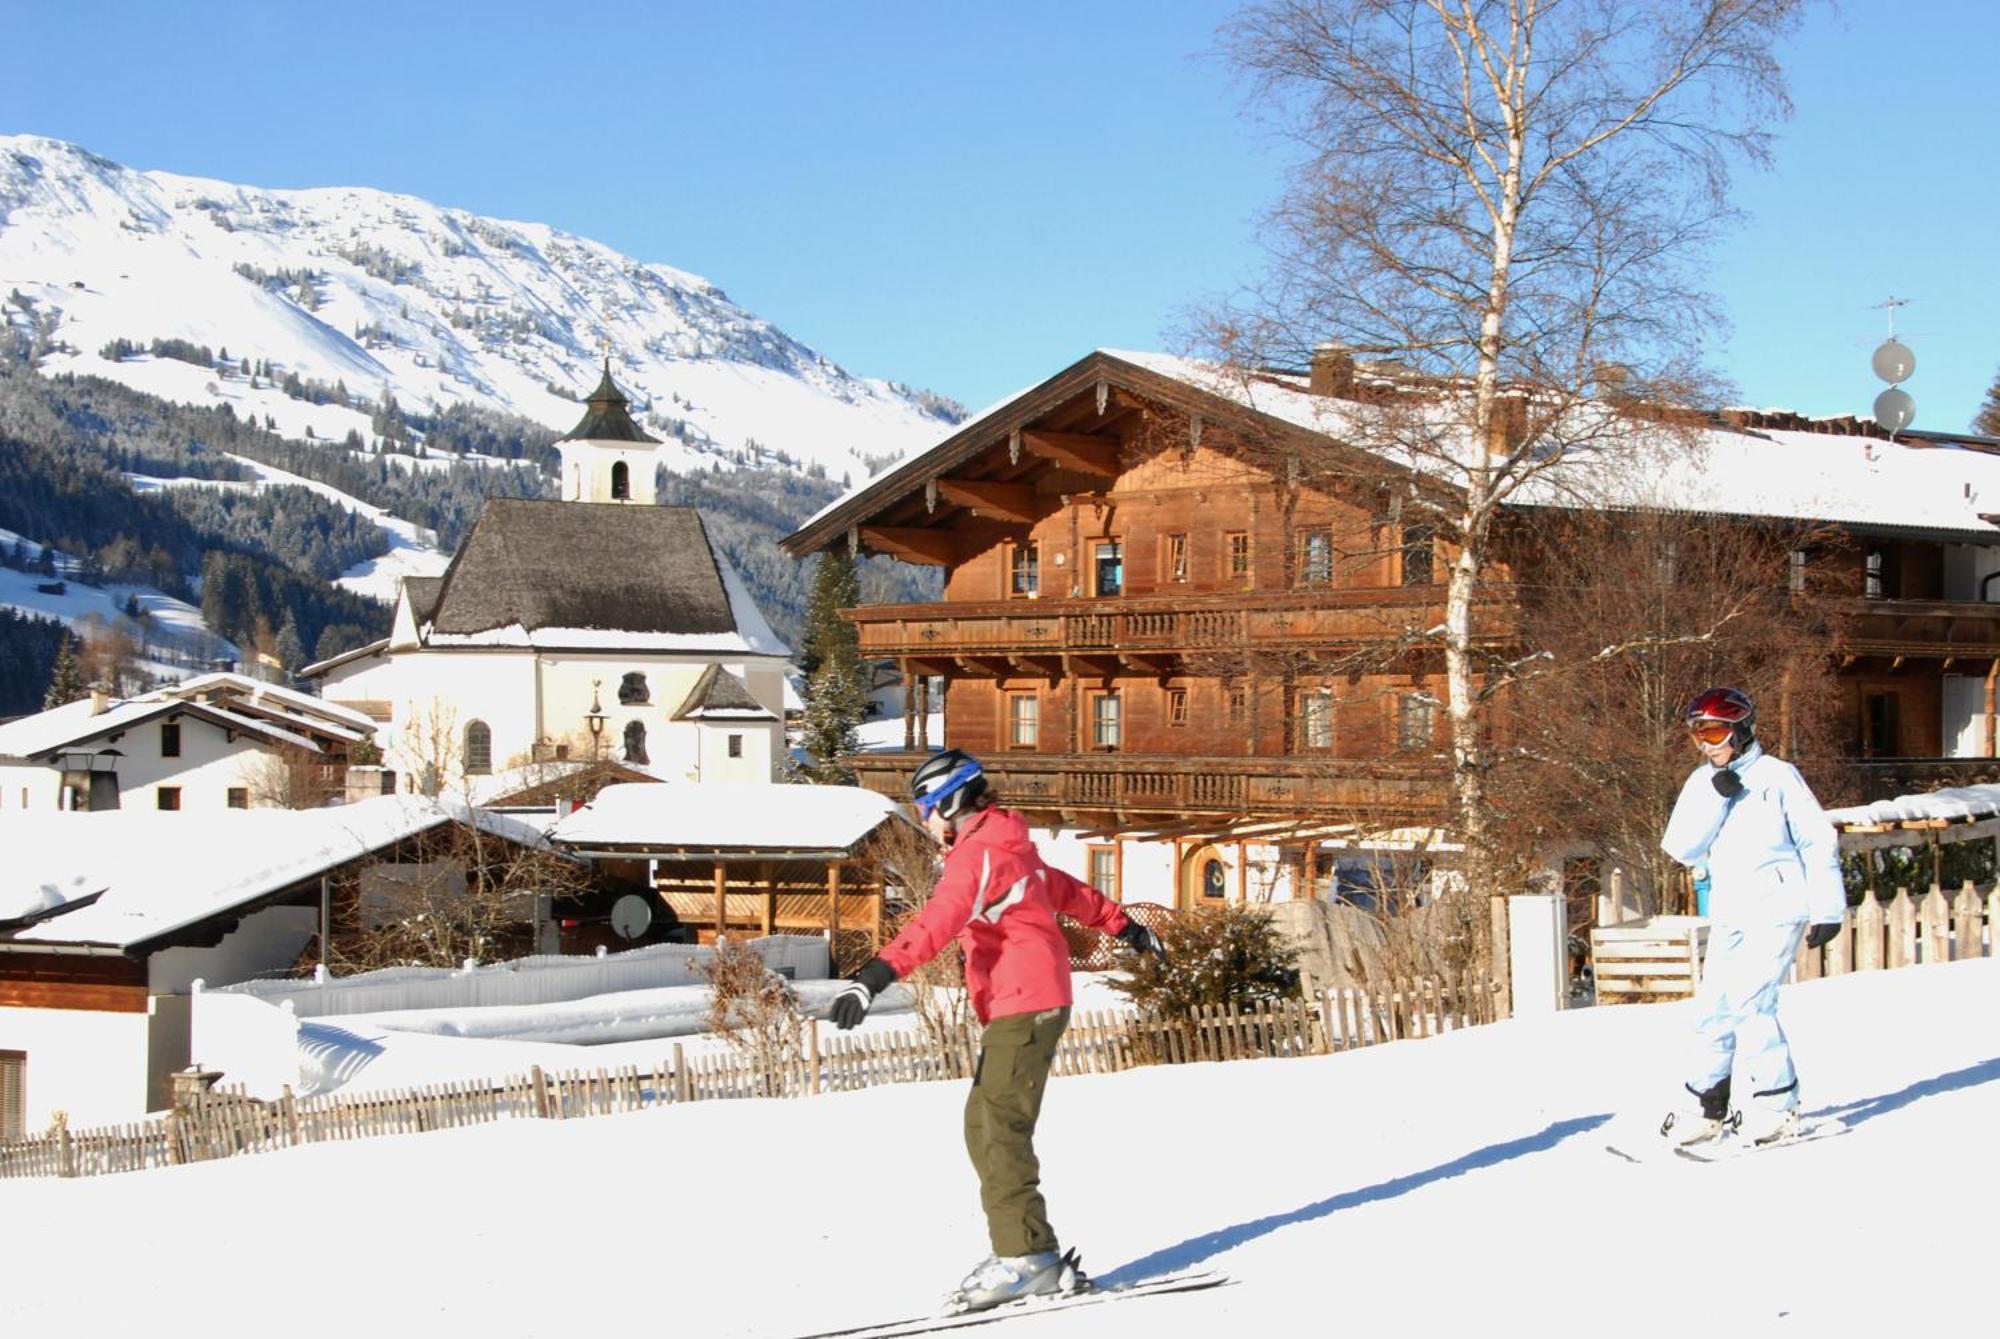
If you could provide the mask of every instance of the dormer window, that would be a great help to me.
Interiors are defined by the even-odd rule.
[[[650,691],[645,675],[637,671],[623,674],[618,691],[618,700],[621,705],[644,705],[650,703]]]
[[[611,499],[622,501],[631,499],[629,466],[626,462],[618,461],[613,464],[611,471]]]

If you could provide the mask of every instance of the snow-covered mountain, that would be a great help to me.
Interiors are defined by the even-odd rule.
[[[885,461],[936,441],[963,412],[954,404],[891,382],[856,376],[734,303],[710,281],[538,223],[506,222],[368,188],[271,190],[125,167],[74,145],[37,136],[0,136],[0,316],[67,348],[44,357],[42,371],[98,374],[177,401],[229,403],[292,434],[339,440],[351,428],[369,436],[370,414],[288,394],[271,379],[344,386],[352,397],[424,412],[463,401],[567,429],[582,413],[575,400],[595,384],[603,348],[649,430],[684,449],[662,451],[671,467],[690,468],[735,458],[751,444],[858,481]],[[155,339],[228,356],[223,370],[149,352]],[[107,357],[107,345],[129,340],[138,353]]]

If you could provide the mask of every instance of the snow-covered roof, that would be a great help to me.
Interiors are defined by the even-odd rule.
[[[598,850],[708,852],[748,851],[847,854],[884,822],[899,821],[897,805],[885,796],[858,787],[756,783],[666,783],[609,785],[589,804],[562,819],[549,834],[556,846],[583,852]]]
[[[216,693],[248,699],[248,705],[276,714],[308,719],[321,718],[365,736],[374,733],[375,721],[362,712],[332,701],[236,673],[216,672],[194,677],[160,689],[167,695],[187,699]]]
[[[1930,792],[1903,795],[1870,803],[1826,810],[1827,816],[1837,828],[1887,827],[1903,823],[1922,822],[1955,824],[2000,816],[2000,784],[1980,784],[1971,786],[1944,788]]]
[[[146,810],[0,814],[0,922],[34,919],[0,941],[24,945],[88,944],[130,948],[251,903],[447,822],[465,823],[522,846],[545,846],[542,832],[531,823],[454,803],[413,796],[383,796],[346,805],[307,810],[264,809],[207,813]]]
[[[306,737],[267,721],[232,712],[223,704],[190,702],[157,691],[134,699],[117,701],[94,713],[89,697],[0,726],[0,757],[35,758],[133,728],[155,718],[171,714],[186,714],[206,719],[220,727],[263,738],[268,741],[318,751],[318,745]]]

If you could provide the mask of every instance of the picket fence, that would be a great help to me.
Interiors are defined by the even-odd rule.
[[[28,1139],[0,1143],[0,1178],[94,1175],[176,1165],[315,1143],[454,1128],[518,1118],[565,1120],[693,1101],[806,1096],[893,1084],[966,1078],[973,1071],[978,1047],[977,1024],[886,1034],[822,1036],[817,1020],[807,1022],[800,1046],[761,1061],[731,1052],[688,1056],[680,1043],[656,1068],[627,1067],[551,1074],[538,1066],[522,1077],[434,1085],[353,1097],[337,1094],[260,1100],[231,1087],[192,1093],[165,1116],[138,1123],[71,1132],[64,1124]],[[1382,1042],[1427,1037],[1494,1020],[1497,989],[1488,982],[1461,986],[1425,981],[1371,991],[1348,989],[1244,1009],[1203,1008],[1190,1018],[1090,1010],[1075,1016],[1057,1051],[1052,1072],[1056,1077],[1117,1072],[1143,1065],[1322,1055]]]
[[[2000,883],[1982,896],[1971,881],[1966,881],[1955,898],[1948,898],[1936,884],[1919,900],[1901,886],[1886,904],[1871,892],[1864,893],[1859,905],[1851,911],[1840,934],[1819,950],[1801,948],[1794,968],[1797,980],[1989,956],[2000,950],[1990,939],[2000,938]]]

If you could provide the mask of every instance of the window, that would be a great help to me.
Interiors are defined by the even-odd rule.
[[[249,790],[245,787],[229,787],[226,792],[226,806],[230,809],[246,810],[250,807],[249,802]]]
[[[1120,542],[1113,540],[1096,543],[1094,551],[1095,594],[1102,597],[1114,597],[1122,594],[1122,552]]]
[[[1245,532],[1231,532],[1225,536],[1225,547],[1226,577],[1233,580],[1247,580],[1251,574],[1250,536]]]
[[[643,765],[649,762],[646,747],[646,730],[643,722],[635,720],[625,724],[623,735],[625,761]]]
[[[1119,864],[1117,847],[1110,845],[1089,845],[1087,849],[1087,868],[1086,881],[1112,901],[1122,901],[1122,892],[1119,886]]]
[[[1092,747],[1110,749],[1116,749],[1121,743],[1121,715],[1119,694],[1113,690],[1095,694],[1091,701]]]
[[[1009,567],[1009,597],[1033,598],[1039,595],[1039,558],[1038,545],[1033,542],[1012,546]]]
[[[1182,686],[1167,689],[1167,722],[1170,727],[1185,727],[1188,723],[1188,690]]]
[[[1889,588],[1889,567],[1888,554],[1886,548],[1877,547],[1867,550],[1864,562],[1864,595],[1870,599],[1882,599],[1887,595]]]
[[[629,467],[626,462],[620,461],[613,464],[611,472],[611,496],[613,500],[629,500],[631,496],[629,471]]]
[[[491,728],[481,720],[473,720],[467,724],[464,731],[463,752],[466,772],[473,774],[490,774],[492,762]]]
[[[1788,552],[1788,565],[1787,586],[1789,593],[1796,595],[1807,593],[1807,552],[1803,549],[1793,549]]]
[[[179,723],[170,721],[162,724],[160,728],[160,754],[162,758],[177,758],[181,756],[181,727]]]
[[[744,736],[738,732],[727,735],[727,756],[731,758],[743,758],[743,744]]]
[[[1230,725],[1242,725],[1247,717],[1247,689],[1244,684],[1229,684],[1226,689],[1226,712],[1227,720]]]
[[[177,786],[158,786],[156,790],[156,808],[162,811],[179,811],[181,807],[181,788]]]
[[[1333,699],[1330,690],[1318,689],[1302,693],[1299,702],[1299,744],[1302,749],[1329,750],[1333,745]]]
[[[1163,536],[1162,551],[1163,564],[1162,579],[1170,583],[1186,582],[1187,578],[1188,536],[1184,533],[1174,533]]]
[[[1303,585],[1325,585],[1331,583],[1333,570],[1333,552],[1330,530],[1308,530],[1301,534],[1299,546],[1299,582]]]
[[[17,1140],[26,1137],[25,1119],[26,1052],[9,1050],[0,1052],[0,1140]]]
[[[1397,703],[1397,739],[1399,749],[1426,751],[1432,748],[1435,737],[1435,716],[1437,701],[1426,693],[1410,693],[1402,696]]]
[[[650,692],[645,674],[637,672],[628,672],[622,676],[618,692],[618,700],[621,705],[644,705],[650,703]]]
[[[1435,547],[1433,527],[1428,525],[1404,525],[1402,580],[1404,586],[1419,586],[1435,584]]]
[[[1039,713],[1039,698],[1033,693],[1010,693],[1008,697],[1008,746],[1014,748],[1035,748],[1038,743]]]

